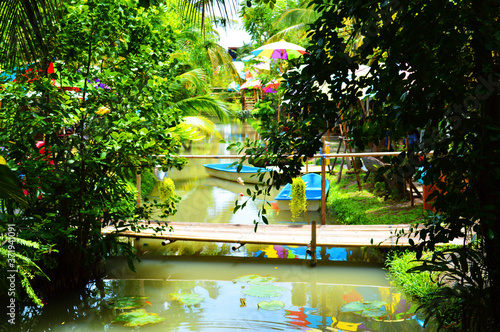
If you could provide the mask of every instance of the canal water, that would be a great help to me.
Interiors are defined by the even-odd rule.
[[[138,272],[132,272],[123,258],[115,257],[106,263],[106,278],[91,283],[82,291],[66,294],[63,298],[47,303],[42,309],[30,305],[23,310],[22,331],[267,331],[435,331],[431,328],[422,328],[422,319],[415,314],[415,306],[390,285],[386,272],[379,263],[377,253],[349,248],[318,248],[318,265],[311,268],[305,248],[296,246],[270,246],[248,245],[233,251],[230,244],[189,242],[180,241],[163,246],[161,240],[132,240],[142,261],[135,264]],[[264,200],[257,200],[233,215],[234,200],[246,199],[240,184],[208,177],[201,165],[216,161],[193,159],[185,170],[167,172],[176,185],[176,193],[183,198],[178,205],[178,213],[170,220],[192,222],[237,223],[253,223]],[[247,124],[218,125],[225,142],[242,140],[255,134]],[[224,148],[228,145],[212,139],[207,142],[197,142],[187,154],[230,154]],[[270,209],[269,223],[291,223],[291,214]],[[310,214],[309,218],[320,218]],[[328,221],[333,222],[330,215]]]

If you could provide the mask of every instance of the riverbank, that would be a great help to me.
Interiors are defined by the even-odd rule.
[[[413,208],[409,200],[393,197],[389,195],[384,191],[373,181],[373,177],[369,177],[367,181],[364,180],[364,174],[360,175],[362,190],[359,190],[355,174],[352,170],[343,170],[341,181],[337,184],[338,168],[326,176],[330,181],[330,189],[327,198],[327,208],[332,214],[336,216],[336,222],[340,224],[362,225],[379,224],[410,224],[415,222],[422,221],[426,213],[423,207],[423,203],[422,199],[415,199]]]

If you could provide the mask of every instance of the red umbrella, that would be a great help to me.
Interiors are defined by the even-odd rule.
[[[240,89],[260,89],[262,88],[262,84],[260,80],[257,80],[252,78],[244,82],[240,87]]]
[[[273,80],[267,83],[263,88],[263,92],[268,93],[276,93],[278,88],[280,84],[281,83],[276,80],[277,79],[273,79]]]

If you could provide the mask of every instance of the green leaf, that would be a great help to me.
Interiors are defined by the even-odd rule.
[[[256,285],[247,289],[243,289],[242,292],[247,295],[251,296],[260,297],[279,297],[282,295],[281,291],[287,291],[288,289],[284,287],[273,285]]]
[[[124,326],[128,327],[145,326],[143,325],[158,323],[164,320],[165,318],[159,316],[155,313],[148,313],[143,309],[139,309],[133,311],[121,313],[111,321],[114,323],[118,323],[119,322],[124,323]]]
[[[340,312],[350,312],[361,315],[361,316],[369,318],[376,318],[381,317],[387,315],[387,313],[384,306],[388,304],[386,302],[378,301],[354,301],[344,305],[340,307]]]
[[[187,306],[196,305],[202,302],[205,299],[200,294],[194,293],[170,293],[169,295],[171,296],[173,300],[176,300]]]
[[[269,276],[263,277],[257,274],[253,274],[249,275],[241,276],[233,280],[233,283],[240,282],[245,282],[258,285],[261,284],[269,284],[277,281],[278,277],[273,276]]]
[[[270,302],[266,301],[262,301],[258,303],[258,307],[262,309],[271,311],[275,311],[283,309],[285,305],[284,304],[283,302],[275,300],[274,300]]]
[[[15,173],[6,165],[0,163],[0,198],[10,198],[14,199],[19,202],[26,205],[27,201],[25,196],[22,191],[19,179]]]

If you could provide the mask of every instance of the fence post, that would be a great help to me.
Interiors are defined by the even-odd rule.
[[[137,197],[137,207],[140,207],[141,203],[141,171],[139,167],[138,166],[136,173],[136,179]]]
[[[325,139],[326,138],[322,137],[323,149],[323,155],[321,159],[321,171],[322,175],[321,186],[321,223],[322,225],[326,225],[326,162],[324,146],[325,146]]]
[[[316,248],[316,222],[314,219],[311,223],[311,239],[310,250],[311,260],[310,265],[313,267],[317,265]]]

